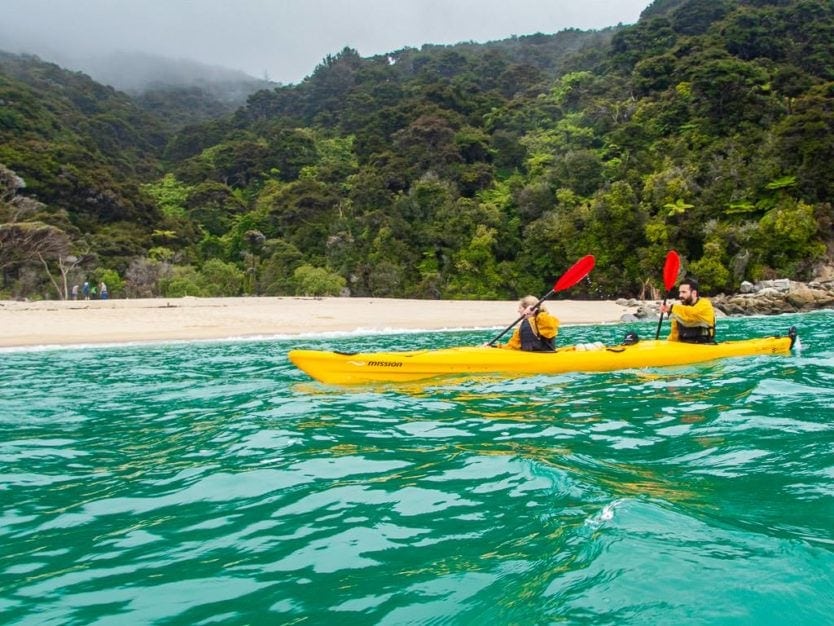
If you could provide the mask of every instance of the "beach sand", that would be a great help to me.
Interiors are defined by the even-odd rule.
[[[517,318],[517,301],[464,301],[369,298],[315,298],[293,297],[209,298],[185,297],[152,299],[26,302],[0,301],[0,347],[201,340],[349,331],[375,331],[421,329],[436,330],[505,328]],[[618,322],[628,308],[609,301],[550,300],[545,305],[564,325]]]

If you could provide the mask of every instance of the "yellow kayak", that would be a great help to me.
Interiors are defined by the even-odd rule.
[[[319,382],[338,385],[381,382],[407,382],[443,376],[458,376],[491,374],[511,376],[607,371],[626,369],[683,365],[730,357],[789,354],[796,338],[796,331],[792,327],[788,335],[708,344],[697,344],[656,340],[643,340],[630,345],[581,344],[559,348],[553,352],[528,352],[480,346],[431,350],[355,353],[293,349],[287,354],[294,365]]]

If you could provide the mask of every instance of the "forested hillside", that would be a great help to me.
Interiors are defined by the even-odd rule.
[[[574,292],[589,297],[635,296],[658,286],[665,252],[675,247],[708,292],[733,291],[741,281],[773,277],[808,278],[832,257],[834,125],[834,2],[813,0],[656,0],[635,25],[596,32],[567,31],[489,43],[409,48],[367,59],[349,48],[326,58],[302,83],[256,92],[237,112],[175,131],[177,103],[141,101],[32,58],[0,56],[0,295],[65,298],[65,284],[105,278],[113,295],[345,294],[426,298],[509,298],[544,291],[571,262],[589,252],[598,258],[592,277]]]

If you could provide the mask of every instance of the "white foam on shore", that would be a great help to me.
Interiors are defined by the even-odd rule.
[[[477,332],[496,329],[499,327],[481,327],[475,328],[411,329],[399,329],[395,328],[375,329],[360,328],[348,331],[337,331],[298,333],[284,333],[232,336],[220,338],[174,339],[68,344],[50,344],[4,347],[0,347],[0,353],[19,352],[37,352],[61,350],[88,350],[140,346],[157,346],[202,343],[234,343],[276,341],[280,342],[316,339],[334,339],[369,336],[408,335],[444,333]]]

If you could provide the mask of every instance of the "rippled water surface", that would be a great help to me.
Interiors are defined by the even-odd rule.
[[[476,344],[492,338],[492,331],[6,351],[0,353],[0,623],[43,625],[94,624],[685,624],[822,624],[834,621],[834,313],[723,320],[724,338],[783,333],[796,324],[804,347],[798,356],[732,359],[690,367],[510,379],[443,380],[421,385],[343,388],[321,386],[293,368],[285,356],[291,347],[374,350]],[[565,327],[560,341],[617,341],[628,329],[653,336],[654,325]]]

